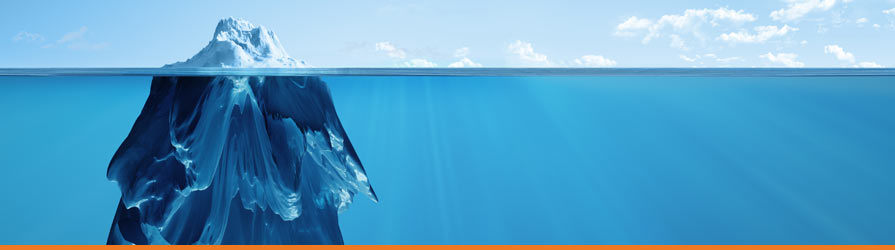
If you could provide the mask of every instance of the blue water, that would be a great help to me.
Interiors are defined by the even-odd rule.
[[[895,183],[890,181],[895,169],[895,76],[781,77],[627,76],[438,77],[434,76],[326,76],[338,114],[380,200],[377,204],[361,196],[339,218],[345,244],[895,244],[891,229],[895,222]],[[121,194],[105,175],[111,157],[127,135],[147,98],[151,76],[126,76],[0,77],[0,181],[0,244],[104,244]]]

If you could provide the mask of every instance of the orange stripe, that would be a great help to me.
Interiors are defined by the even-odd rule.
[[[431,249],[440,250],[455,249],[468,250],[485,249],[518,250],[571,250],[590,249],[613,250],[719,250],[730,249],[734,250],[757,249],[765,250],[804,249],[818,250],[849,249],[874,250],[894,250],[895,246],[844,245],[362,245],[328,246],[287,245],[261,246],[257,245],[243,246],[132,246],[76,245],[17,245],[15,246],[0,246],[0,249],[18,249],[27,250],[60,249],[85,250],[90,249],[108,249],[112,248],[121,249],[127,248],[132,249],[211,249],[240,250],[248,249],[279,250],[327,250],[339,248],[346,249],[391,250],[420,250]]]

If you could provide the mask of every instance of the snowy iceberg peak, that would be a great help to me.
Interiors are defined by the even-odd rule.
[[[275,34],[264,26],[256,25],[240,18],[228,17],[219,21],[212,40],[198,53],[186,61],[165,65],[165,67],[210,67],[243,68],[295,68],[310,67],[303,61],[297,60],[289,56]]]

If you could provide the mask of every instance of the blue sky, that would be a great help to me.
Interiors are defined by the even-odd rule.
[[[210,40],[217,20],[229,16],[240,17],[272,29],[292,56],[319,67],[401,67],[405,66],[566,67],[842,67],[895,65],[895,0],[847,0],[665,1],[538,1],[338,1],[331,1],[238,1],[21,1],[4,5],[0,12],[0,67],[154,67],[186,59],[200,50]]]

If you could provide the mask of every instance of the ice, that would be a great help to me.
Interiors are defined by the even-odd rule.
[[[230,17],[218,21],[212,40],[198,53],[188,60],[167,65],[164,67],[215,67],[238,68],[293,68],[310,67],[304,61],[295,59],[289,56],[277,37],[272,31],[263,26],[257,26],[242,19]]]
[[[357,193],[377,200],[359,159],[338,118],[326,83],[317,77],[218,76],[214,77],[153,77],[149,96],[131,131],[111,160],[106,177],[119,185],[122,195],[108,238],[108,244],[339,244],[343,243],[337,220],[338,213],[345,210]],[[187,67],[195,65],[225,67],[305,66],[287,55],[271,31],[239,19],[227,18],[218,24],[213,41],[193,58],[166,67]]]

